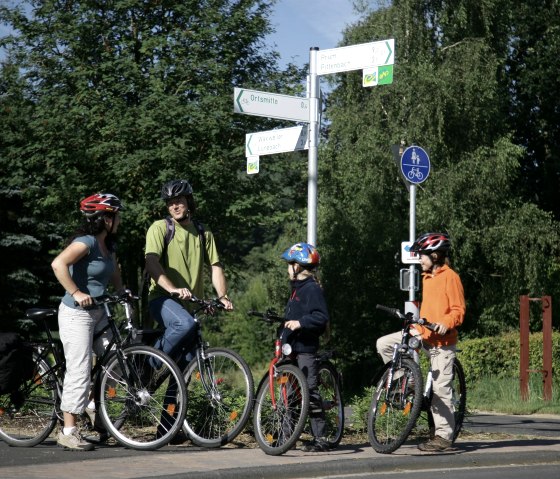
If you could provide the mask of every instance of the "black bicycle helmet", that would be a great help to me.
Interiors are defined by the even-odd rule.
[[[411,247],[410,251],[421,254],[429,254],[433,252],[440,251],[447,253],[451,247],[451,242],[449,236],[444,233],[436,233],[432,232],[430,233],[425,233],[417,238]]]
[[[191,185],[185,180],[171,180],[163,185],[161,189],[161,197],[164,201],[181,196],[186,196],[184,197],[192,196],[193,192]]]

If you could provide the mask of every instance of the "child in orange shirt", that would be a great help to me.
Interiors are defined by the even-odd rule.
[[[452,447],[455,426],[452,399],[453,366],[458,335],[456,328],[462,324],[466,310],[462,283],[457,273],[450,268],[448,256],[451,245],[448,235],[441,233],[428,233],[421,235],[413,244],[410,250],[419,254],[423,275],[423,298],[419,315],[435,325],[435,332],[419,325],[415,325],[419,336],[421,336],[424,350],[429,356],[433,375],[433,395],[431,410],[435,425],[435,436],[428,441],[417,446],[420,450],[434,452],[445,451]],[[385,335],[378,339],[376,346],[385,363],[391,360],[394,343],[400,342],[401,332]]]

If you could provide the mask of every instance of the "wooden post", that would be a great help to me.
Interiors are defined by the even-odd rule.
[[[542,299],[543,334],[543,398],[548,401],[552,400],[552,311],[551,296],[543,296]]]
[[[528,400],[529,396],[529,373],[536,372],[542,374],[543,384],[543,399],[549,401],[552,399],[552,304],[550,296],[544,296],[540,298],[529,298],[529,296],[520,296],[520,394],[522,400]],[[529,322],[530,318],[529,301],[541,301],[542,309],[543,355],[542,369],[534,370],[529,369]]]

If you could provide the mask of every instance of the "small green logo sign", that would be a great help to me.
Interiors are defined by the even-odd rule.
[[[391,84],[393,83],[393,65],[387,65],[385,66],[380,66],[378,69],[378,85]]]

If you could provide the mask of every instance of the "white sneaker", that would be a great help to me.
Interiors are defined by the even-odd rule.
[[[89,451],[94,449],[94,445],[85,441],[76,429],[72,434],[67,435],[60,431],[58,437],[57,441],[57,445],[64,448],[68,450]]]

